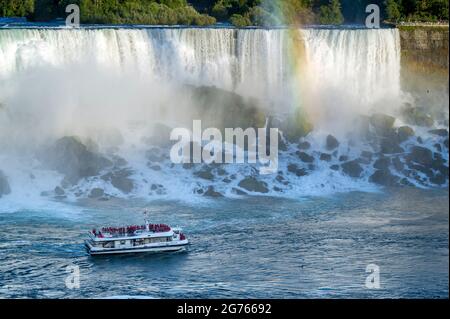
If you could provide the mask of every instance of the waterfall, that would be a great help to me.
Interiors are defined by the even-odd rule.
[[[23,189],[23,197],[33,193],[38,197],[42,190],[51,190],[60,183],[61,176],[44,170],[34,156],[44,145],[64,136],[79,136],[93,140],[103,153],[115,148],[134,171],[149,175],[148,180],[156,180],[163,184],[170,180],[174,196],[183,188],[186,194],[193,192],[189,186],[192,175],[180,179],[162,170],[159,176],[148,168],[145,153],[149,146],[144,141],[149,135],[149,123],[179,124],[179,119],[187,118],[197,103],[184,95],[185,84],[196,86],[212,86],[237,93],[256,102],[257,106],[284,116],[297,108],[305,108],[316,122],[315,128],[327,127],[328,132],[337,133],[329,128],[340,124],[349,129],[343,118],[380,109],[394,110],[401,97],[400,82],[400,54],[399,35],[396,29],[365,30],[347,29],[303,29],[295,30],[273,29],[182,28],[18,29],[0,29],[0,168],[12,181],[11,187],[19,203],[23,199],[16,191]],[[353,182],[343,179],[337,189],[344,189]],[[123,138],[122,145],[112,141],[118,136]],[[145,183],[137,188],[145,195]],[[181,170],[179,177],[191,172]],[[92,185],[87,183],[84,190],[89,191]],[[109,185],[111,194],[116,191]]]

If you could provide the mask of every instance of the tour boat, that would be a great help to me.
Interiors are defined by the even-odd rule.
[[[144,225],[135,225],[116,228],[117,227],[105,227],[100,230],[93,229],[89,234],[89,239],[85,240],[85,244],[88,251],[91,255],[117,254],[130,253],[153,252],[172,252],[185,250],[189,242],[183,233],[181,228],[173,228],[165,224],[150,224],[147,220]]]

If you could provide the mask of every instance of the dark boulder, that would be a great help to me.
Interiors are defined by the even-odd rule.
[[[65,175],[65,181],[71,184],[77,183],[81,178],[99,175],[102,170],[113,165],[112,161],[98,154],[91,151],[75,137],[64,137],[56,141],[54,145],[40,155],[41,160],[51,168]]]
[[[394,167],[398,172],[402,172],[404,169],[404,165],[400,158],[399,157],[395,157],[392,159],[392,163]]]
[[[3,195],[7,195],[11,193],[11,189],[7,178],[1,170],[0,171],[0,199]]]
[[[348,161],[349,157],[345,155],[341,155],[339,158],[340,163],[341,162],[345,162]]]
[[[356,178],[360,177],[362,172],[363,172],[363,168],[360,165],[357,160],[353,160],[342,164],[341,165],[342,168],[344,173],[352,177]]]
[[[403,108],[402,113],[403,117],[407,122],[411,124],[420,126],[431,127],[434,123],[434,121],[425,108],[418,107],[414,107],[408,104]]]
[[[328,162],[332,160],[332,155],[330,154],[325,153],[321,153],[320,158],[320,160],[324,161],[328,161]]]
[[[388,169],[388,168],[391,163],[391,162],[390,158],[386,157],[380,157],[380,158],[376,160],[373,166],[375,168],[380,170],[384,170]]]
[[[194,175],[202,179],[209,180],[211,180],[210,181],[214,179],[214,176],[211,171],[211,168],[210,168],[206,166],[199,171],[194,173]]]
[[[232,191],[234,194],[242,196],[247,195],[247,193],[237,188],[232,188]]]
[[[256,178],[252,177],[248,177],[239,182],[238,186],[250,192],[264,193],[268,193],[270,191],[269,190],[266,183],[262,181],[258,181]]]
[[[55,194],[60,196],[65,195],[65,191],[59,186],[57,186],[56,188],[55,186],[54,192]]]
[[[309,142],[305,141],[302,142],[301,141],[298,145],[298,148],[301,150],[306,150],[310,149],[311,145]]]
[[[333,150],[338,147],[340,143],[339,142],[333,135],[328,135],[326,139],[326,146],[327,150]]]
[[[392,175],[389,169],[383,169],[381,170],[376,170],[374,174],[370,176],[369,181],[380,185],[387,186],[394,186],[398,184],[399,178],[396,176]]]
[[[380,152],[383,154],[394,154],[403,153],[404,149],[399,145],[400,141],[396,136],[392,135],[390,137],[382,138],[380,144]]]
[[[395,118],[391,116],[384,114],[378,113],[374,113],[370,118],[370,122],[373,127],[374,127],[377,134],[383,136],[387,134],[392,128],[395,122]]]
[[[134,184],[133,180],[129,178],[132,174],[132,171],[128,169],[122,169],[116,171],[110,172],[102,176],[101,178],[106,181],[109,181],[113,186],[121,191],[126,194],[130,193],[134,188]]]
[[[415,134],[414,130],[411,127],[407,126],[402,126],[397,129],[397,133],[398,141],[401,143],[407,140]]]
[[[314,161],[314,157],[304,152],[298,152],[298,157],[299,155],[300,160],[306,163],[312,163]]]
[[[430,130],[429,133],[437,136],[444,137],[448,137],[449,133],[447,129],[437,129],[433,130]]]
[[[224,196],[220,193],[216,191],[215,191],[213,186],[209,186],[205,193],[204,192],[204,196],[216,198],[222,197]]]
[[[299,167],[295,164],[289,164],[288,167],[288,171],[294,174],[299,177],[304,176],[306,176],[308,174],[306,170],[302,168],[297,168]]]
[[[430,178],[430,182],[437,185],[444,185],[447,181],[448,175],[445,175],[441,173],[437,173],[436,175]]]
[[[419,146],[415,146],[411,148],[410,153],[406,156],[407,160],[426,166],[431,166],[433,163],[433,156],[432,151],[424,147]]]

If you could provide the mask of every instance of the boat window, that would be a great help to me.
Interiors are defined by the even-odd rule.
[[[124,240],[123,240],[119,242],[121,243],[119,244],[123,245],[127,242]]]

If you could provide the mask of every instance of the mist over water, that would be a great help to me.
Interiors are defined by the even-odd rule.
[[[361,30],[355,29],[247,29],[152,28],[148,29],[129,28],[124,29],[5,29],[0,32],[0,167],[9,178],[13,196],[20,202],[24,195],[39,198],[41,192],[51,190],[61,182],[62,176],[45,168],[45,162],[36,156],[59,138],[75,135],[92,150],[122,156],[139,179],[133,195],[145,197],[148,193],[142,180],[159,181],[175,197],[185,192],[190,194],[196,182],[182,170],[174,178],[172,172],[152,172],[146,165],[145,153],[150,149],[148,140],[155,135],[154,124],[161,123],[170,127],[191,127],[191,119],[199,116],[208,123],[217,123],[217,118],[226,117],[237,127],[242,114],[227,113],[220,98],[201,102],[190,88],[206,86],[237,93],[267,116],[273,117],[280,121],[292,118],[299,109],[315,128],[309,136],[310,142],[321,148],[326,134],[331,133],[340,139],[347,140],[349,132],[354,134],[357,117],[379,111],[394,115],[409,96],[400,89],[400,45],[398,29]],[[309,194],[328,192],[377,188],[367,182],[368,174],[360,181],[338,173],[330,173],[321,161],[316,171],[300,181],[291,180],[291,189],[284,195],[297,197],[299,192]],[[253,167],[231,167],[227,168],[231,173],[242,175],[251,174]],[[108,190],[108,185],[87,180],[84,191],[100,186]],[[280,159],[281,170],[285,170],[291,158]],[[124,194],[111,187],[109,193],[119,196]],[[207,111],[199,105],[209,102]],[[169,186],[163,184],[171,179]]]

